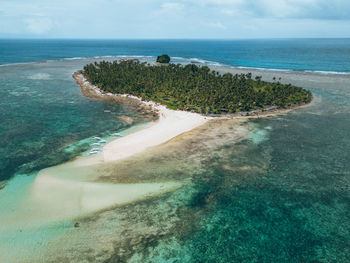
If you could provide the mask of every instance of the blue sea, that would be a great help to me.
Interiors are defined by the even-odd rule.
[[[173,57],[192,59],[199,62],[208,61],[238,67],[244,67],[274,69],[287,70],[344,73],[350,73],[350,39],[272,39],[250,40],[51,40],[0,40],[0,64],[31,62],[69,58],[78,58],[102,56],[157,56],[162,53],[166,53]]]
[[[11,40],[1,39],[0,44],[0,189],[0,220],[5,217],[12,204],[21,202],[22,195],[30,188],[30,183],[41,169],[64,163],[90,151],[96,135],[108,139],[110,135],[149,122],[149,116],[130,106],[85,98],[71,75],[89,62],[134,57],[144,61],[154,61],[157,55],[168,53],[174,63],[193,63],[218,67],[223,70],[232,70],[237,73],[251,71],[267,80],[280,76],[283,82],[297,85],[312,91],[316,97],[310,106],[296,110],[284,115],[241,122],[242,127],[249,130],[249,135],[237,140],[233,131],[235,126],[229,122],[219,122],[193,133],[191,138],[178,139],[178,146],[169,144],[159,153],[134,160],[117,167],[106,168],[105,174],[117,174],[123,182],[176,181],[187,182],[176,191],[123,207],[112,208],[83,220],[78,232],[67,221],[40,231],[13,232],[0,236],[0,263],[6,253],[14,255],[38,249],[42,254],[57,251],[51,261],[136,262],[350,262],[350,39],[282,39],[236,40]],[[120,116],[128,116],[134,120],[133,124],[122,122]]]

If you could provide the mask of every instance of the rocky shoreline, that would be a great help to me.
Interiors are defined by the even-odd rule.
[[[72,76],[80,87],[83,95],[89,98],[96,99],[102,99],[111,102],[123,104],[132,106],[136,108],[139,113],[144,116],[146,121],[151,121],[156,119],[159,117],[159,113],[156,109],[152,104],[148,104],[142,101],[138,98],[134,96],[125,94],[115,94],[102,91],[96,86],[87,81],[80,70],[72,74]],[[125,116],[118,116],[117,118],[127,123],[127,124],[131,124],[134,122],[132,118]]]

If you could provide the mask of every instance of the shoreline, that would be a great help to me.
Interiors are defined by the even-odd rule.
[[[73,74],[73,78],[78,82],[84,95],[91,98],[112,99],[116,102],[129,104],[140,108],[158,116],[158,119],[147,127],[141,130],[121,138],[118,138],[106,144],[103,148],[103,158],[99,158],[101,162],[105,162],[116,161],[127,158],[144,151],[151,147],[157,146],[170,140],[207,122],[211,117],[201,115],[201,114],[184,111],[167,109],[167,107],[158,103],[151,101],[142,101],[142,99],[132,95],[126,94],[118,94],[106,93],[102,91],[97,87],[88,82],[79,71]],[[138,147],[133,148],[133,144]]]
[[[266,112],[252,116],[240,115],[241,116],[226,115],[219,117],[210,117],[191,112],[171,110],[162,105],[152,102],[145,102],[135,96],[127,95],[116,95],[109,93],[105,94],[85,80],[75,72],[74,77],[80,86],[84,95],[91,98],[100,98],[132,104],[159,116],[159,119],[142,129],[107,143],[103,148],[103,154],[85,157],[81,156],[69,162],[41,170],[28,186],[28,192],[25,199],[13,210],[6,214],[3,218],[12,229],[21,228],[30,229],[39,225],[67,220],[71,220],[106,209],[134,202],[175,190],[183,185],[184,181],[176,181],[126,184],[120,183],[102,182],[98,180],[103,174],[103,164],[111,162],[116,162],[144,152],[149,148],[158,146],[184,133],[192,130],[204,124],[212,119],[229,118],[234,119],[245,118],[257,118],[271,116],[288,112],[284,109],[279,111]]]
[[[117,95],[110,93],[104,93],[83,79],[78,77],[77,73],[73,73],[74,78],[78,83],[84,95],[94,99],[103,99],[133,105],[153,116],[159,118],[142,129],[129,134],[124,137],[119,137],[105,145],[101,154],[87,157],[80,156],[71,161],[41,170],[35,177],[22,177],[28,180],[21,202],[11,204],[0,218],[4,225],[0,229],[0,236],[15,238],[21,237],[21,233],[30,235],[35,232],[46,231],[49,227],[53,232],[63,221],[66,225],[64,231],[81,231],[75,228],[75,223],[109,209],[130,204],[175,191],[188,183],[185,179],[169,179],[165,181],[153,180],[149,182],[121,183],[100,179],[103,175],[105,164],[119,161],[142,154],[150,148],[159,146],[184,133],[191,131],[204,124],[209,124],[211,120],[228,119],[247,119],[273,116],[287,113],[293,109],[310,105],[311,103],[291,108],[258,113],[252,115],[240,114],[229,114],[218,116],[206,116],[196,113],[171,110],[156,102],[146,102],[134,96],[128,95]],[[242,137],[247,136],[242,130]],[[63,232],[58,235],[63,235],[67,232]],[[17,178],[20,184],[21,178]]]
[[[108,99],[112,99],[116,102],[123,103],[140,107],[147,110],[152,111],[159,116],[159,109],[170,110],[165,106],[159,103],[151,101],[146,101],[136,96],[129,94],[116,94],[102,91],[96,86],[88,82],[88,80],[82,75],[81,71],[77,71],[72,74],[72,77],[76,80],[77,84],[81,87],[82,93],[86,96],[90,98]],[[303,107],[311,105],[314,100],[315,96],[313,93],[312,97],[310,102],[295,104],[290,105],[282,108],[278,108],[277,106],[268,106],[267,108],[249,111],[221,114],[203,114],[186,111],[176,110],[174,111],[183,112],[187,112],[200,115],[210,119],[211,118],[255,118],[271,116],[273,115],[286,113],[294,109],[303,108]],[[209,67],[219,72],[228,72],[234,74],[236,70],[220,67]]]
[[[0,227],[0,234],[18,230],[30,231],[40,225],[45,225],[49,223],[66,221],[90,215],[102,210],[132,203],[176,190],[184,185],[185,181],[154,181],[146,183],[115,183],[98,180],[104,174],[103,169],[105,164],[119,161],[144,152],[150,148],[160,145],[186,132],[194,129],[207,122],[210,118],[194,113],[170,110],[164,106],[151,102],[145,103],[135,97],[125,96],[119,96],[117,101],[131,103],[140,107],[152,114],[157,114],[159,118],[144,128],[129,134],[124,137],[119,137],[104,145],[102,154],[90,156],[80,156],[71,161],[41,170],[28,184],[28,191],[23,201],[10,209],[6,215],[0,216],[6,227]],[[98,98],[103,97],[98,90],[86,90],[89,97]],[[109,93],[105,99],[111,99]]]
[[[264,109],[252,110],[253,111],[221,114],[208,114],[206,115],[198,113],[186,111],[168,109],[165,105],[152,101],[146,101],[139,97],[129,94],[116,94],[100,90],[97,86],[90,83],[83,75],[81,70],[73,72],[72,76],[80,87],[84,96],[94,99],[98,99],[111,100],[118,103],[122,103],[138,107],[145,112],[151,113],[153,117],[158,116],[157,120],[150,124],[150,126],[139,131],[122,138],[116,139],[110,142],[103,147],[103,158],[100,158],[100,162],[105,162],[116,161],[133,156],[146,150],[147,148],[157,146],[170,140],[181,134],[196,128],[197,127],[212,119],[253,119],[266,117],[270,117],[287,113],[293,110],[310,106],[315,103],[315,95],[313,94],[310,102],[294,104],[281,108],[277,108],[277,106],[270,106]],[[120,149],[125,150],[130,144],[131,139],[140,142],[142,146],[137,150],[133,150],[120,153]],[[214,70],[221,72],[229,72],[234,74],[234,70],[227,69],[222,67],[213,67]],[[139,140],[142,136],[144,140],[149,140],[149,143],[143,144]],[[176,130],[171,131],[170,127]],[[167,134],[164,136],[164,130]],[[180,127],[182,124],[182,130]]]

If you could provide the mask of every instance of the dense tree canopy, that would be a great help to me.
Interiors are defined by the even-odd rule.
[[[295,104],[306,103],[311,101],[312,95],[310,91],[288,84],[282,84],[276,81],[271,83],[263,81],[259,76],[252,80],[252,73],[235,75],[228,73],[222,75],[217,72],[211,70],[206,66],[198,66],[191,64],[184,66],[177,64],[170,64],[167,66],[162,66],[150,65],[146,63],[141,63],[137,60],[126,60],[124,61],[104,62],[99,63],[89,64],[84,67],[83,74],[92,84],[96,85],[103,91],[121,94],[131,94],[140,97],[145,100],[151,100],[166,105],[168,108],[199,112],[200,113],[231,113],[239,111],[248,111],[256,109],[262,109],[272,106],[276,106],[279,108]]]
[[[158,56],[156,62],[161,63],[168,63],[170,62],[170,58],[169,55],[165,54]]]

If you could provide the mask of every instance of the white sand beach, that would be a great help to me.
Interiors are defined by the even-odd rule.
[[[116,95],[103,92],[86,81],[80,74],[74,76],[81,87],[84,94],[94,98],[122,98],[122,101],[133,100],[137,104],[142,105],[158,114],[158,119],[122,137],[117,137],[103,146],[101,154],[89,156],[81,156],[72,161],[42,170],[35,176],[15,177],[0,194],[11,196],[13,191],[17,191],[15,197],[19,199],[1,203],[0,206],[3,210],[0,216],[0,240],[3,244],[0,248],[0,252],[3,261],[8,259],[21,258],[18,262],[25,262],[26,257],[31,253],[32,246],[22,242],[28,236],[32,241],[34,232],[36,242],[46,244],[43,240],[47,240],[49,236],[55,237],[61,235],[61,231],[69,231],[75,228],[74,223],[90,216],[94,216],[96,212],[132,203],[173,191],[185,185],[189,181],[153,181],[145,183],[113,183],[99,178],[104,176],[104,165],[120,161],[143,153],[149,149],[163,144],[182,134],[190,131],[208,122],[211,118],[195,113],[172,110],[153,102],[145,102],[136,97],[128,95]],[[281,113],[281,110],[252,116],[242,115],[217,117],[222,119],[229,118],[255,118]],[[240,132],[240,138],[247,133],[245,129]],[[21,254],[15,253],[18,248],[22,251]],[[24,190],[18,194],[18,189]]]
[[[180,111],[169,110],[165,106],[155,105],[154,106],[158,111],[160,115],[159,120],[149,127],[147,128],[116,140],[106,145],[103,150],[103,161],[106,162],[114,161],[129,157],[133,155],[144,151],[150,147],[159,145],[166,142],[175,137],[183,133],[191,130],[201,125],[207,121],[207,118],[195,113]]]
[[[178,182],[162,182],[127,184],[116,184],[105,182],[98,182],[98,177],[104,174],[96,172],[100,166],[106,163],[115,162],[143,152],[149,148],[162,144],[183,133],[191,130],[205,123],[209,118],[194,113],[170,110],[165,107],[148,101],[147,105],[153,107],[155,111],[159,113],[159,119],[143,129],[122,137],[117,138],[104,146],[103,153],[99,155],[86,157],[82,156],[72,161],[40,171],[31,184],[24,200],[8,213],[0,217],[1,222],[6,222],[6,229],[0,228],[0,232],[27,228],[61,220],[69,220],[110,207],[122,205],[179,188],[184,183]]]
[[[144,102],[139,98],[129,95],[117,95],[102,92],[96,87],[87,82],[81,74],[75,72],[73,76],[81,87],[84,94],[88,93],[92,98],[116,97],[135,101],[139,104],[150,108],[159,115],[158,119],[141,129],[122,137],[118,137],[104,146],[101,154],[92,156],[81,156],[72,161],[40,171],[31,184],[25,198],[7,213],[1,215],[0,220],[6,223],[6,230],[19,228],[30,227],[34,225],[62,220],[69,220],[111,207],[129,203],[177,189],[182,186],[184,182],[161,182],[126,184],[118,184],[106,182],[99,182],[99,177],[104,175],[97,169],[105,164],[119,161],[144,152],[148,149],[162,144],[207,122],[210,118],[196,113],[181,111],[171,110],[154,102]],[[235,118],[247,118],[247,116],[235,116]],[[0,225],[0,234],[5,230]],[[276,114],[276,112],[271,112],[267,114]]]
[[[51,216],[56,218],[73,217],[96,211],[113,206],[125,204],[142,199],[146,197],[157,195],[177,188],[181,186],[181,182],[150,183],[144,184],[121,184],[103,183],[95,182],[99,175],[88,171],[94,165],[103,165],[103,163],[118,161],[143,152],[149,148],[162,144],[183,133],[191,130],[206,122],[208,119],[198,114],[179,111],[170,110],[158,105],[157,108],[160,114],[159,120],[143,129],[124,137],[118,138],[104,146],[102,154],[91,157],[80,157],[73,161],[57,166],[42,170],[36,178],[31,189],[30,199],[36,206],[45,207],[47,217],[51,212]]]
[[[90,84],[81,74],[74,74],[73,76],[84,91],[88,89],[89,96],[102,98],[105,97],[118,97],[136,101],[140,104],[145,105],[152,109],[159,114],[159,119],[145,128],[129,135],[115,140],[105,145],[103,149],[103,154],[92,158],[86,158],[77,160],[77,164],[82,165],[86,165],[120,160],[142,152],[151,147],[164,143],[181,134],[191,130],[207,122],[211,118],[195,113],[176,110],[171,110],[160,104],[150,101],[146,102],[135,96],[123,94],[122,95],[109,93],[104,93],[95,86]]]

